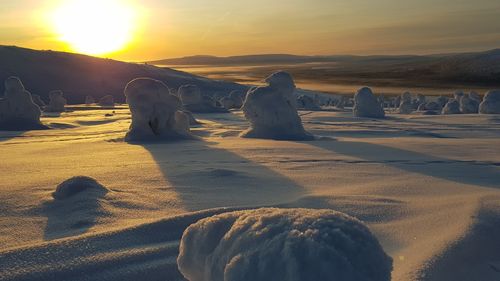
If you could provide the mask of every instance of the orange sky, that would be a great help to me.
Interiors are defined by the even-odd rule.
[[[457,0],[421,0],[417,1],[399,0],[279,0],[272,1],[262,0],[245,1],[225,0],[142,0],[99,0],[117,2],[134,10],[133,29],[130,40],[120,51],[102,54],[100,56],[136,61],[204,54],[224,56],[244,54],[267,53],[318,54],[417,54],[482,50],[500,47],[500,0],[484,0],[469,1]],[[73,0],[50,0],[46,1],[24,0],[1,0],[0,5],[0,17],[2,21],[0,28],[0,44],[43,49],[78,51],[75,46],[62,40],[51,19],[57,9]],[[83,38],[80,33],[69,36],[99,47],[115,38],[101,36],[99,40]],[[94,7],[77,13],[83,19],[96,22],[96,9],[103,5],[94,3]],[[101,25],[104,29],[117,20],[113,13],[104,12],[105,22]],[[76,20],[77,16],[70,16],[66,21]],[[117,30],[108,36],[118,34]]]

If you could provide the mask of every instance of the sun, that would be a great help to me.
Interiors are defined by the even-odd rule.
[[[112,53],[123,49],[133,38],[134,29],[136,25],[136,15],[133,6],[129,3],[123,0],[65,0],[54,11],[51,17],[56,32],[59,40],[68,44],[72,50],[81,53],[92,55],[102,55]]]

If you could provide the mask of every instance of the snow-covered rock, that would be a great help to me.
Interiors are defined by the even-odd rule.
[[[137,78],[128,83],[124,91],[132,116],[132,123],[129,130],[126,135],[125,141],[147,141],[161,139],[191,138],[192,137],[189,131],[189,116],[183,112],[182,105],[179,99],[175,96],[170,94],[170,90],[163,82],[148,78]]]
[[[186,279],[192,281],[254,281],[258,280],[319,281],[391,281],[392,260],[384,251],[376,238],[364,223],[345,214],[331,210],[289,209],[264,208],[260,209],[225,213],[200,220],[186,229],[181,239],[180,252],[177,261],[179,269]]]
[[[54,90],[56,91],[51,91],[49,94],[49,98],[50,100],[48,105],[46,106],[45,111],[48,112],[64,112],[66,103],[67,102],[63,95],[63,92],[59,90]]]
[[[247,95],[242,109],[246,118],[250,123],[251,128],[242,134],[243,137],[272,139],[283,140],[311,140],[315,138],[304,130],[301,119],[298,114],[296,104],[296,99],[294,95],[295,85],[292,76],[285,72],[276,72],[266,79],[268,86],[257,87],[250,90]]]
[[[461,113],[460,108],[460,103],[455,99],[450,99],[443,109],[442,110],[442,114],[446,114],[444,115],[451,114],[459,114]]]
[[[484,114],[500,114],[500,90],[492,90],[488,92],[485,94],[483,101],[480,105],[479,109],[479,113]]]
[[[0,100],[0,130],[20,130],[43,129],[48,128],[40,123],[41,109],[33,102],[31,94],[27,91],[19,78],[15,77],[10,77],[5,80],[5,87],[4,98]]]
[[[385,113],[379,101],[375,96],[370,88],[364,87],[357,91],[354,97],[355,103],[353,108],[353,112],[354,116],[358,117],[377,118],[385,118]]]

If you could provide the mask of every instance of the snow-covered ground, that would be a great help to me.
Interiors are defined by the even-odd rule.
[[[380,241],[384,249],[394,260],[393,280],[471,280],[500,281],[500,116],[484,115],[425,116],[388,114],[388,118],[378,120],[355,118],[348,112],[301,112],[306,130],[322,138],[316,141],[303,142],[244,139],[237,136],[249,126],[239,111],[228,114],[200,114],[195,116],[204,123],[192,129],[201,140],[141,144],[128,144],[122,140],[131,122],[128,108],[83,110],[75,106],[75,111],[41,118],[52,130],[20,132],[0,132],[0,280],[183,280],[176,266],[179,242],[184,228],[202,218],[231,210],[264,206],[318,208],[330,208],[356,217],[367,223]],[[80,175],[93,177],[108,189],[106,193],[55,200],[51,196],[58,184],[71,177]]]

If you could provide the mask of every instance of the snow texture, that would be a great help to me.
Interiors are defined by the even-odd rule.
[[[269,86],[256,87],[251,89],[248,93],[242,109],[246,118],[250,123],[251,128],[242,134],[243,137],[283,140],[314,140],[313,136],[305,131],[297,111],[295,94],[295,85],[292,76],[285,72],[276,72],[265,79]]]
[[[289,209],[264,208],[264,209],[231,212],[203,219],[187,228],[182,237],[178,259],[178,266],[182,274],[190,281],[265,281],[270,280],[305,281],[354,281],[387,281],[391,280],[392,260],[383,250],[378,241],[364,223],[345,214],[331,210]]]
[[[179,99],[175,96],[170,94],[170,90],[163,82],[148,78],[137,78],[128,83],[124,91],[126,100],[129,105],[132,117],[132,122],[129,130],[126,135],[125,140],[130,142],[139,141],[150,141],[160,139],[168,140],[168,139],[191,138],[192,136],[189,131],[189,116],[182,111],[182,105]]]
[[[52,193],[53,198],[57,200],[63,200],[75,196],[75,195],[90,192],[103,194],[101,193],[107,193],[108,190],[94,179],[89,177],[83,176],[76,176],[64,181],[57,186],[56,191]]]
[[[64,112],[65,110],[66,100],[63,96],[63,92],[59,90],[55,90],[50,92],[49,95],[50,100],[48,105],[45,109],[46,112]]]
[[[34,95],[33,93],[32,98],[33,102],[37,105],[40,107],[38,108],[42,108],[46,106],[45,102],[43,101],[39,95]]]
[[[500,114],[500,90],[493,90],[488,92],[487,92],[479,108],[479,113],[484,114]]]
[[[367,87],[363,87],[357,91],[354,97],[355,103],[353,108],[353,112],[354,116],[358,117],[377,118],[385,118],[385,113],[381,105],[380,101],[376,98],[371,89]]]
[[[5,80],[5,87],[4,98],[0,100],[0,130],[21,130],[42,129],[47,128],[41,124],[40,120],[41,112],[39,106],[34,103],[31,94],[27,91],[19,78],[15,77],[10,77]]]

